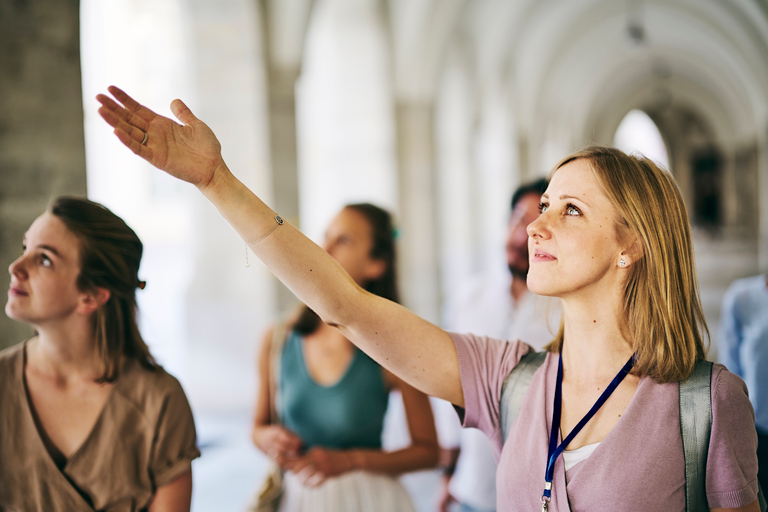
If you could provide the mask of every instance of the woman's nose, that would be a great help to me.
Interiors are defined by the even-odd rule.
[[[8,270],[10,275],[14,276],[18,278],[22,278],[26,277],[26,272],[24,264],[25,259],[25,255],[21,255],[9,265]]]
[[[547,229],[546,224],[546,213],[547,212],[543,213],[527,226],[526,230],[529,237],[534,238],[543,238],[545,233]]]

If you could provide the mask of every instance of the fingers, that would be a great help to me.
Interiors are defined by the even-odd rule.
[[[317,487],[323,483],[324,483],[327,478],[322,472],[316,472],[309,476],[304,480],[304,485],[310,487]]]
[[[298,471],[297,467],[297,463],[302,460],[302,459],[294,455],[285,455],[278,452],[273,458],[277,464],[285,470],[294,472]]]
[[[103,104],[99,109],[99,113],[106,122],[111,126],[122,131],[141,144],[145,140],[144,135],[149,131],[149,125],[147,121],[128,111],[119,105],[110,98],[101,94],[97,96],[97,100]]]
[[[310,487],[316,487],[322,484],[327,478],[325,473],[320,470],[309,457],[304,457],[303,459],[296,461],[292,470],[296,475],[302,485]]]
[[[284,429],[280,429],[276,434],[274,440],[275,447],[280,451],[294,454],[298,453],[303,443],[301,439],[297,436]]]
[[[146,145],[141,144],[141,141],[130,135],[119,127],[114,129],[114,133],[123,144],[136,154],[149,161],[150,161],[152,152]]]
[[[116,86],[109,86],[108,91],[119,101],[124,105],[126,109],[148,123],[158,115],[142,105]]]
[[[269,429],[269,435],[266,441],[266,445],[264,450],[267,455],[278,463],[282,467],[286,469],[291,469],[296,461],[304,459],[305,458],[300,456],[301,447],[303,443],[301,439],[297,436],[283,427],[277,426],[271,426]],[[300,467],[306,465],[305,461]]]
[[[184,103],[184,102],[179,99],[175,99],[171,104],[171,110],[175,117],[185,125],[193,124],[199,122],[199,120]]]

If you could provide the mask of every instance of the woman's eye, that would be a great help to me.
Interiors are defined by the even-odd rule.
[[[566,210],[567,215],[572,216],[576,216],[580,215],[580,211],[575,206],[571,205],[569,205]]]
[[[544,203],[540,203],[538,208],[540,214],[545,212],[548,208],[548,205]]]
[[[49,257],[44,254],[43,253],[40,257],[40,262],[42,266],[47,267],[51,267],[52,265],[52,261]]]

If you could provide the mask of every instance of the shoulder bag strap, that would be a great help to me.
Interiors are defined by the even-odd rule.
[[[679,383],[679,394],[680,422],[684,454],[685,470],[686,512],[695,512],[709,509],[706,496],[706,467],[712,420],[711,387],[712,363],[705,360],[698,360],[693,372],[689,378]]]
[[[270,347],[270,377],[269,381],[270,391],[270,423],[280,425],[279,403],[280,375],[282,350],[288,334],[285,323],[282,322],[275,325]]]
[[[522,404],[524,398],[534,374],[544,361],[548,352],[533,352],[523,356],[518,364],[512,369],[503,383],[500,403],[500,407],[502,438],[502,443],[506,442],[509,430],[512,424],[519,414]]]

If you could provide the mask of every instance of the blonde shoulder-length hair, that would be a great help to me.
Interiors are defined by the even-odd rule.
[[[705,358],[704,338],[709,342],[709,335],[700,301],[688,214],[678,187],[670,174],[645,157],[626,154],[612,147],[590,146],[563,159],[550,173],[550,179],[564,164],[581,159],[587,160],[603,191],[617,210],[616,235],[620,242],[628,243],[635,238],[642,246],[643,256],[630,267],[623,296],[625,319],[636,357],[633,373],[640,376],[648,376],[661,383],[681,381],[690,376],[697,360]],[[563,328],[561,324],[558,336],[546,347],[549,351],[560,352],[563,342]]]

